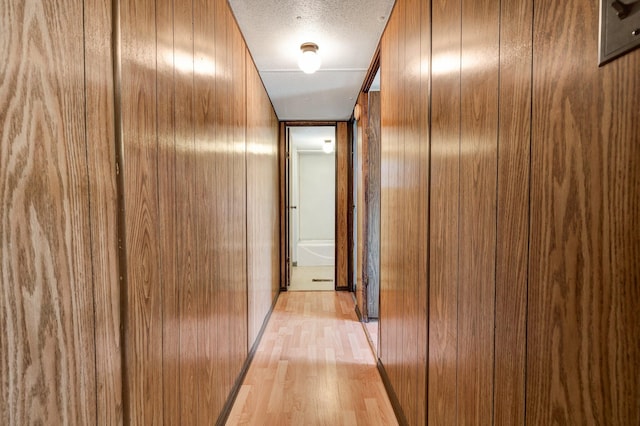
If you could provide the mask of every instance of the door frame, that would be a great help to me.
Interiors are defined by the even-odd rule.
[[[372,132],[369,112],[369,93],[376,75],[380,70],[380,46],[377,47],[357,100],[358,116],[358,133],[357,137],[362,145],[357,152],[358,158],[357,164],[358,170],[354,170],[353,174],[358,174],[361,180],[358,184],[358,204],[358,216],[354,220],[356,228],[360,224],[361,229],[358,229],[358,239],[355,243],[357,247],[357,256],[355,264],[357,271],[357,279],[362,288],[356,288],[356,312],[362,321],[367,322],[371,319],[377,319],[380,315],[370,315],[369,303],[376,295],[370,285],[370,280],[377,281],[377,307],[379,311],[380,299],[379,285],[380,271],[379,255],[380,251],[380,230],[374,228],[372,221],[374,198],[379,201],[380,193],[379,170],[380,164],[373,164],[371,156],[371,144]],[[371,167],[378,167],[378,175],[372,174]],[[379,178],[375,183],[372,179],[374,175]],[[380,220],[378,204],[378,220]],[[354,120],[356,113],[354,108]],[[357,139],[354,143],[358,144]]]
[[[340,161],[346,160],[341,157],[351,152],[350,143],[350,129],[343,137],[338,130],[339,126],[344,126],[348,129],[348,122],[336,121],[281,121],[278,152],[279,156],[280,200],[280,291],[286,291],[291,281],[290,244],[290,202],[289,191],[290,169],[290,150],[289,127],[334,126],[336,133],[336,149],[335,153],[336,163],[336,170],[335,237],[334,288],[338,291],[352,291],[352,281],[348,276],[349,265],[351,261],[348,250],[338,250],[341,244],[348,248],[349,240],[349,234],[353,231],[349,228],[348,209],[348,200],[340,201],[341,196],[348,197],[347,193],[340,195],[339,190],[340,184],[349,186],[349,162],[345,168],[346,173],[339,173]]]

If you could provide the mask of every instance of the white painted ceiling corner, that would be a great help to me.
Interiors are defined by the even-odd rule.
[[[395,0],[228,0],[279,118],[283,121],[303,120],[336,121],[349,119],[373,56],[394,4]],[[298,67],[297,63],[300,44],[310,41],[318,45],[322,64],[319,71],[313,74],[304,74]]]

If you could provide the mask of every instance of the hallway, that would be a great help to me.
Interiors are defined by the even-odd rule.
[[[463,425],[640,425],[640,107],[640,49],[600,65],[600,17],[623,28],[640,20],[640,6],[622,20],[610,2],[587,0],[325,0],[191,0],[15,0],[0,3],[0,70],[0,425],[117,425],[352,424]],[[335,179],[316,178],[317,187],[334,189],[334,243],[328,250],[326,235],[314,235],[334,257],[335,272],[328,277],[314,274],[310,278],[345,292],[286,292],[291,270],[289,213],[305,206],[293,203],[286,183],[292,173],[291,127],[335,127],[334,138],[315,141],[333,148]],[[357,317],[380,318],[375,359]],[[313,76],[297,65],[312,41],[323,63]],[[238,22],[241,10],[248,11],[245,32]],[[264,48],[250,49],[250,31]],[[389,8],[374,13],[373,3],[387,2]],[[351,94],[337,87],[342,82],[355,85]],[[634,40],[637,27],[621,33]]]
[[[283,292],[280,296],[230,414],[227,425],[384,425],[397,424],[391,405],[376,367],[375,360],[362,328],[355,315],[352,294],[345,292]]]

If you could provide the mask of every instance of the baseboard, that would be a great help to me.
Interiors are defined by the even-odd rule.
[[[399,424],[402,426],[408,426],[408,421],[407,423],[406,417],[403,412],[399,401],[390,381],[383,364],[379,358],[377,361],[377,367],[382,379],[383,383],[388,395],[393,409]]]
[[[360,322],[364,322],[363,319],[361,312],[356,302],[355,306],[355,310],[357,317]]]
[[[267,314],[255,341],[250,350],[239,375],[221,412],[216,422],[216,426],[224,426],[229,416],[243,382],[260,343],[268,323],[276,304],[280,294],[280,290],[274,299],[274,300]]]

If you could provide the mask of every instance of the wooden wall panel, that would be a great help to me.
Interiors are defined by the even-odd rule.
[[[426,418],[427,285],[427,258],[423,251],[427,249],[428,220],[427,207],[428,157],[429,133],[423,133],[429,117],[427,97],[429,90],[428,65],[424,67],[422,55],[429,52],[430,46],[423,46],[424,35],[421,29],[424,24],[423,15],[430,16],[429,5],[422,6],[419,1],[409,0],[397,3],[386,30],[381,49],[382,103],[382,154],[381,267],[380,271],[381,287],[380,325],[381,333],[381,360],[387,372],[402,411],[402,419],[410,424],[425,424]]]
[[[597,67],[597,48],[598,2],[575,0],[560,3],[542,0],[535,3],[533,50],[533,113],[531,174],[531,245],[528,301],[527,354],[527,424],[607,424],[624,425],[640,423],[640,388],[637,383],[640,372],[640,312],[637,305],[640,294],[640,164],[640,116],[636,101],[640,96],[640,51],[635,51],[601,68]]]
[[[109,116],[97,117],[86,109],[87,103],[94,107],[100,96],[108,96],[109,88],[95,68],[107,60],[98,49],[89,57],[87,78],[96,78],[85,94],[85,67],[83,2],[3,2],[0,12],[2,27],[0,78],[0,273],[0,424],[96,424],[96,382],[107,385],[102,367],[96,378],[94,290],[92,272],[110,266],[92,262],[91,256],[113,243],[109,236],[91,235],[110,219],[91,214],[91,197],[102,200],[110,196],[109,185],[112,181],[101,174],[108,166],[108,157],[97,163],[94,150],[88,158],[87,124],[96,124],[98,118],[105,129],[109,127]],[[100,318],[110,322],[97,330],[101,348],[105,343],[107,330],[111,325],[108,300],[98,300]],[[110,292],[109,283],[100,281],[96,296]],[[87,29],[87,38],[100,37],[101,26],[94,33]],[[99,11],[87,19],[100,21]],[[107,134],[98,140],[106,144]],[[112,352],[100,354],[108,359]],[[96,173],[88,167],[96,165]]]
[[[262,323],[278,290],[277,166],[275,148],[262,168],[262,182],[253,191],[265,194],[252,205],[256,212],[270,212],[270,221],[258,239],[247,239],[247,202],[246,133],[254,131],[265,146],[276,147],[279,124],[258,76],[247,89],[246,68],[254,66],[226,1],[182,3],[168,0],[116,3],[106,0],[69,2],[7,4],[0,8],[0,16],[7,38],[0,48],[3,54],[0,111],[2,126],[0,156],[0,259],[2,263],[0,302],[0,424],[148,424],[209,423],[220,415],[248,355],[247,252],[269,246],[270,260],[254,269],[254,275],[265,278],[267,297],[258,301],[252,324]],[[248,121],[247,90],[262,101]]]
[[[120,330],[120,297],[117,231],[117,195],[116,168],[113,65],[111,39],[112,25],[112,5],[110,0],[85,0],[84,11],[85,45],[85,112],[90,204],[91,235],[95,315],[95,350],[97,410],[96,424],[123,424],[122,377]]]
[[[349,285],[348,268],[348,257],[350,256],[348,244],[348,211],[351,207],[348,205],[349,193],[348,195],[349,185],[348,179],[350,159],[350,145],[347,122],[338,122],[336,125],[336,180],[337,189],[336,220],[336,259],[335,272],[336,280],[335,282],[336,288],[346,289]]]
[[[499,4],[491,0],[462,2],[461,83],[461,110],[459,248],[458,328],[458,421],[462,424],[490,423],[493,417],[492,393],[485,390],[493,389],[495,281],[497,161],[499,38]]]
[[[524,424],[525,391],[526,322],[527,270],[529,233],[529,184],[532,50],[531,29],[533,22],[533,1],[509,0],[501,2],[500,35],[500,81],[499,96],[500,102],[498,136],[497,243],[496,258],[495,321],[494,408],[495,424],[502,425]]]
[[[176,101],[175,96],[174,69],[175,65],[173,24],[174,20],[173,0],[156,0],[156,27],[166,29],[159,32],[157,37],[156,62],[157,105],[158,171],[159,221],[162,225],[159,229],[160,243],[163,325],[162,350],[162,376],[164,389],[180,389],[180,302],[180,282],[178,278],[178,266],[176,250],[178,240],[176,206],[176,144],[175,112]],[[179,424],[181,416],[180,408],[181,400],[174,392],[163,392],[163,419],[165,424]]]
[[[411,96],[408,114],[411,129],[407,135],[409,144],[408,151],[411,157],[415,157],[411,182],[413,189],[411,197],[415,197],[412,214],[417,223],[411,230],[411,235],[417,240],[413,268],[413,297],[410,301],[413,305],[413,317],[410,324],[414,329],[411,336],[411,342],[416,351],[409,369],[410,376],[415,378],[407,398],[413,402],[414,413],[409,415],[409,420],[413,419],[414,423],[424,425],[427,420],[427,362],[428,338],[427,329],[428,291],[427,280],[428,274],[429,220],[428,209],[429,193],[423,189],[429,187],[429,155],[430,136],[427,130],[431,112],[427,96],[421,94],[429,91],[430,81],[429,72],[430,68],[429,63],[421,60],[422,56],[430,52],[430,34],[428,21],[431,16],[431,3],[422,1],[407,4],[407,28],[406,67],[412,75],[409,79],[408,92]]]
[[[388,279],[384,271],[388,269],[391,260],[390,256],[381,254],[386,250],[385,246],[389,236],[388,214],[390,207],[391,190],[389,192],[389,170],[391,165],[389,159],[390,154],[389,143],[391,112],[391,102],[382,96],[382,91],[380,97],[380,247],[380,272],[379,276],[380,284],[380,302],[378,320],[378,358],[380,362],[384,361],[388,373],[389,358],[386,341],[382,337],[391,330],[391,318],[387,316],[390,304]],[[391,30],[394,18],[392,13],[380,40],[380,88],[385,87],[390,90],[392,73],[389,68],[391,48]]]
[[[423,401],[426,389],[425,376],[418,376],[421,367],[419,361],[420,355],[424,355],[422,348],[425,344],[426,336],[420,336],[420,349],[418,332],[426,322],[426,317],[419,315],[425,307],[419,307],[421,284],[419,280],[420,270],[419,266],[420,246],[424,240],[420,233],[427,218],[427,212],[419,209],[421,198],[421,162],[420,150],[421,84],[421,36],[420,32],[421,20],[420,0],[408,0],[404,9],[405,14],[404,25],[404,56],[401,66],[404,76],[403,96],[405,100],[403,112],[401,109],[404,145],[403,174],[404,201],[401,210],[404,216],[403,223],[404,246],[402,286],[404,293],[402,307],[406,315],[402,323],[403,337],[402,347],[403,371],[403,389],[401,395],[407,419],[410,424],[424,424],[425,410]]]
[[[444,0],[432,0],[432,52],[431,139],[430,224],[429,257],[429,329],[428,410],[428,424],[457,424],[457,362],[458,340],[458,313],[457,306],[459,275],[458,271],[459,231],[460,157],[460,85],[461,3]]]
[[[639,68],[640,54],[636,51],[600,68],[596,67],[597,37],[591,29],[597,27],[598,5],[582,0],[536,3],[534,16],[533,1],[481,2],[437,0],[421,8],[409,0],[398,0],[382,39],[382,215],[380,355],[402,413],[409,423],[423,423],[415,401],[406,400],[426,374],[428,423],[433,424],[574,424],[638,424],[638,388],[633,384],[638,376],[640,323],[634,301],[638,297],[640,239],[634,225],[638,220],[640,195],[637,141],[640,137],[638,110],[631,105],[640,89],[633,72]],[[420,175],[416,196],[413,164],[425,154],[412,148],[417,128],[429,147],[429,176]],[[431,64],[431,81],[417,89],[411,71],[419,58],[421,64]],[[412,306],[416,268],[419,287],[424,273],[429,299]],[[414,17],[421,13],[421,53],[412,48]],[[414,322],[424,311],[428,337],[417,328],[417,346],[413,350]],[[414,236],[411,226],[424,216],[430,227]],[[416,91],[427,113],[413,119]],[[421,370],[412,368],[426,347],[429,355]],[[428,204],[419,200],[422,193],[428,194]],[[426,257],[429,270],[418,262]]]
[[[125,422],[143,423],[162,423],[162,293],[159,281],[158,215],[156,105],[155,69],[147,64],[155,64],[156,29],[155,22],[155,1],[145,0],[140,2],[122,4],[120,9],[121,41],[121,85],[122,135],[125,188],[124,199],[126,208],[127,306],[125,317],[125,339],[124,346],[126,351],[127,393],[130,397]]]
[[[246,168],[247,88],[246,62],[247,49],[239,29],[228,6],[226,10],[226,22],[229,34],[229,50],[232,56],[231,93],[233,93],[231,128],[231,140],[233,149],[232,176],[232,208],[231,217],[235,219],[230,238],[232,245],[231,256],[231,293],[230,304],[232,309],[231,320],[232,325],[231,346],[231,367],[230,388],[234,385],[240,371],[247,357],[249,349],[247,344],[248,334],[248,295],[247,291],[248,267],[248,245],[261,244],[256,241],[248,242],[247,235],[248,218],[247,213],[247,172]],[[270,186],[266,181],[264,187],[271,194],[261,205],[265,210],[274,208],[277,204],[277,182],[273,180]],[[271,232],[265,240],[265,244],[274,245],[277,240]],[[267,276],[271,275],[271,268],[266,266],[259,271]],[[274,298],[271,298],[260,305],[270,307]],[[268,308],[259,319],[264,321]],[[254,88],[264,96],[260,86]],[[277,139],[270,139],[271,144],[277,143]],[[273,232],[273,225],[265,230]]]
[[[398,43],[397,39],[398,25],[398,15],[395,10],[389,18],[386,30],[381,41],[381,87],[386,89],[381,91],[381,136],[381,241],[380,254],[381,258],[380,281],[380,312],[379,327],[380,339],[379,358],[385,367],[391,383],[395,388],[399,384],[397,368],[397,336],[399,336],[397,318],[397,279],[395,275],[397,271],[396,248],[398,243],[397,222],[395,218],[397,210],[397,174],[398,166],[396,157],[397,153],[397,106],[400,99],[397,89],[397,79],[398,68],[397,61]]]
[[[404,251],[404,244],[408,242],[406,238],[407,220],[409,212],[405,208],[408,198],[408,189],[405,185],[405,135],[407,100],[404,90],[407,83],[407,77],[404,65],[406,50],[406,2],[400,2],[395,7],[397,31],[397,72],[399,77],[395,83],[395,92],[398,99],[395,122],[397,126],[396,131],[394,157],[395,167],[392,173],[395,177],[395,199],[391,222],[394,235],[400,237],[395,240],[392,246],[394,260],[392,269],[390,270],[394,295],[394,310],[396,314],[395,353],[395,379],[398,383],[397,394],[401,404],[406,401],[407,388],[409,384],[406,377],[408,367],[411,361],[404,358],[406,348],[404,343],[405,333],[405,318],[409,322],[412,314],[403,315],[406,308],[405,290],[409,290],[405,280],[407,257],[411,250]],[[411,407],[403,404],[405,417],[409,415]]]
[[[194,205],[189,206],[192,212],[194,224],[193,239],[196,245],[193,254],[196,275],[192,278],[195,294],[184,294],[183,299],[194,298],[193,310],[185,312],[183,322],[198,323],[195,332],[195,344],[190,351],[183,350],[182,370],[195,372],[195,377],[189,378],[196,392],[181,394],[182,405],[193,411],[187,414],[194,423],[201,424],[218,415],[221,406],[218,395],[225,391],[220,384],[220,366],[216,356],[218,317],[221,306],[217,299],[218,271],[216,248],[220,217],[215,200],[223,196],[217,190],[219,156],[213,130],[216,125],[216,82],[213,66],[216,49],[220,49],[215,42],[215,32],[218,25],[214,2],[193,1],[193,43],[191,48],[193,52],[193,71],[183,77],[187,80],[191,73],[193,84],[193,133],[194,145],[192,153],[180,151],[179,156],[191,155],[194,170],[186,171],[177,176],[192,176],[187,184],[195,186]],[[189,33],[188,21],[184,21],[184,33]],[[188,321],[198,317],[200,321]],[[185,58],[191,59],[190,55],[186,53]]]
[[[249,328],[247,345],[250,349],[255,342],[265,317],[277,294],[280,282],[279,245],[280,226],[279,205],[272,204],[269,200],[278,199],[279,184],[278,163],[278,134],[273,125],[277,120],[269,99],[264,91],[259,75],[253,65],[251,57],[247,52],[247,117],[249,121],[247,128],[247,238],[251,242],[248,247]]]
[[[248,84],[246,69],[254,66],[226,1],[196,1],[186,4],[164,0],[145,10],[145,2],[121,11],[123,88],[122,100],[125,162],[130,161],[124,177],[127,210],[129,302],[127,306],[127,389],[130,421],[139,423],[154,422],[205,424],[220,416],[248,356],[249,321],[255,331],[263,322],[278,291],[277,163],[275,150],[262,166],[259,185],[254,183],[252,195],[259,192],[260,198],[252,200],[253,215],[271,212],[258,238],[248,238],[247,134],[258,134],[263,146],[277,146],[277,120],[255,69],[251,69],[255,80]],[[251,271],[266,284],[266,298],[248,292],[249,253],[260,253],[260,263]],[[144,318],[145,303],[160,309],[160,317]],[[138,234],[135,227],[138,211],[145,213],[144,233]],[[136,270],[142,266],[153,267],[152,282]],[[261,99],[260,108],[249,111],[247,104],[249,98]],[[139,299],[137,289],[145,289],[149,298]],[[147,259],[144,249],[161,256]],[[267,247],[272,257],[263,259],[263,247]],[[248,303],[253,303],[253,313],[249,316]],[[138,356],[153,347],[153,354]],[[143,246],[137,239],[154,243]],[[148,198],[151,210],[142,202]],[[263,288],[251,288],[258,294]]]
[[[217,358],[218,362],[217,387],[221,389],[228,389],[230,377],[230,347],[228,343],[230,338],[230,279],[230,230],[233,220],[231,216],[229,192],[232,155],[232,148],[230,138],[230,100],[232,94],[230,90],[231,54],[228,49],[229,38],[227,25],[224,18],[225,2],[221,0],[215,2],[215,13],[216,17],[215,32],[216,49],[215,53],[216,81],[216,116],[215,139],[219,155],[216,170],[216,177],[215,182],[218,201],[217,206],[217,219],[215,230],[217,234],[215,254],[216,268],[219,274],[216,280],[216,302],[219,306],[217,333]],[[219,406],[224,402],[225,396],[222,392],[217,391],[215,405]],[[231,223],[225,223],[227,219]]]
[[[189,319],[200,317],[200,304],[203,284],[198,267],[197,212],[195,208],[196,192],[198,184],[195,137],[203,125],[201,115],[196,113],[195,106],[196,99],[201,102],[202,93],[195,90],[194,54],[195,50],[195,28],[193,3],[174,1],[173,7],[174,15],[173,27],[157,28],[160,35],[164,32],[173,33],[174,47],[173,51],[174,59],[173,83],[175,92],[174,114],[175,118],[175,177],[175,189],[176,243],[175,258],[179,288],[179,315],[180,369],[179,380],[180,408],[180,421],[189,424],[197,424],[199,411],[200,383],[202,367],[198,362],[200,341],[199,328],[201,323]],[[210,324],[204,326],[209,328]]]

